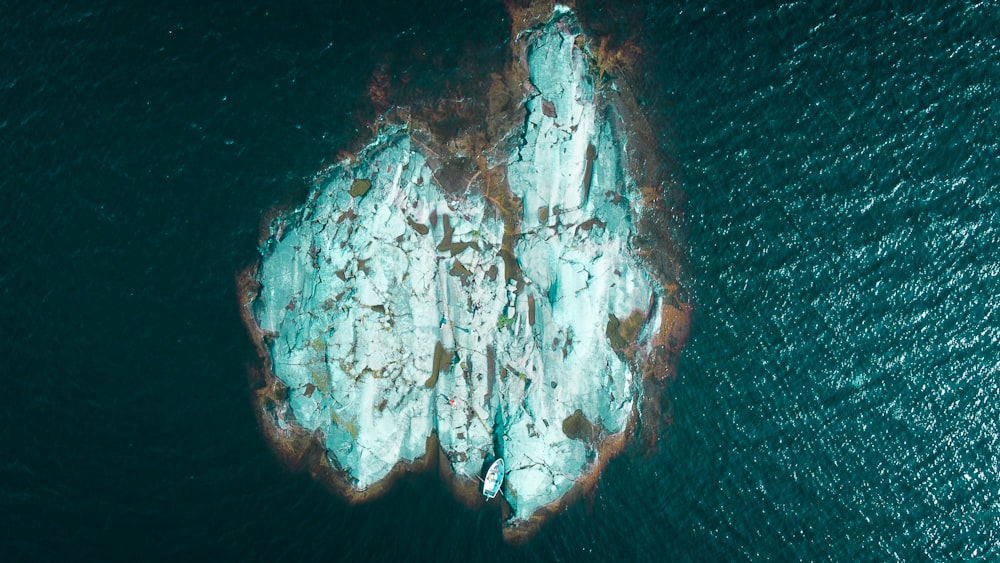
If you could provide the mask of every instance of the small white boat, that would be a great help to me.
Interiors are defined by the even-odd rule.
[[[489,469],[484,480],[483,493],[488,499],[494,498],[499,492],[503,482],[505,473],[505,466],[502,458],[499,458],[492,463]]]

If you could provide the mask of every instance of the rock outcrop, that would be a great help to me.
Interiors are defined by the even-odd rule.
[[[516,35],[514,63],[506,79],[523,78],[523,103],[503,111],[521,113],[516,125],[480,155],[461,155],[478,168],[458,185],[441,164],[446,144],[411,123],[387,124],[359,154],[336,165],[299,208],[272,219],[265,233],[260,262],[243,274],[244,316],[263,361],[259,409],[277,449],[293,462],[304,464],[350,500],[363,500],[382,493],[402,472],[436,467],[459,497],[474,505],[480,503],[478,479],[493,458],[504,457],[508,469],[503,489],[509,539],[525,538],[550,514],[593,485],[608,459],[621,452],[634,430],[644,398],[643,378],[657,370],[655,349],[675,333],[688,316],[661,273],[639,257],[635,244],[648,203],[635,177],[628,120],[607,91],[605,70],[597,65],[570,9],[557,6],[549,19]]]

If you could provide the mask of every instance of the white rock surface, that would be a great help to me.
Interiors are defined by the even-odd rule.
[[[291,419],[322,437],[332,463],[347,473],[360,491],[383,479],[399,460],[411,461],[423,455],[427,437],[434,431],[458,476],[475,479],[491,456],[505,457],[507,472],[504,492],[517,520],[562,497],[595,459],[594,445],[566,436],[562,423],[578,409],[607,436],[625,430],[641,392],[639,379],[611,347],[605,330],[610,314],[622,320],[637,310],[646,313],[657,299],[650,277],[628,251],[638,211],[631,203],[636,189],[626,170],[620,119],[612,109],[599,109],[586,58],[575,43],[576,21],[562,8],[553,20],[527,37],[530,80],[538,93],[525,101],[528,114],[520,146],[508,157],[507,177],[511,191],[523,201],[520,235],[513,247],[520,269],[520,280],[510,280],[499,254],[505,228],[478,193],[445,196],[424,150],[403,127],[385,129],[353,162],[342,162],[306,205],[273,223],[258,275],[262,288],[254,309],[260,328],[274,335],[270,345],[274,375],[288,386]],[[434,369],[437,348],[445,350],[440,370]]]

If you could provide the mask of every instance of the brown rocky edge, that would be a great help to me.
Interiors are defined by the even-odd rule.
[[[601,88],[601,105],[614,104],[628,125],[629,169],[639,186],[645,209],[633,247],[658,281],[663,291],[663,306],[658,309],[662,330],[642,349],[635,343],[635,332],[613,320],[607,330],[615,349],[643,377],[643,393],[624,431],[610,435],[585,421],[566,419],[563,431],[591,444],[598,452],[597,461],[561,498],[535,511],[528,519],[505,524],[503,538],[514,544],[527,542],[547,520],[594,491],[607,464],[634,443],[638,432],[647,451],[654,449],[660,427],[667,421],[661,411],[666,388],[676,375],[676,362],[688,338],[693,307],[685,287],[688,283],[684,243],[683,195],[675,179],[659,157],[660,143],[636,102],[628,80],[641,51],[627,40],[610,46],[606,38],[584,45],[592,57],[593,70],[605,87],[612,80],[617,89]],[[520,33],[549,21],[555,4],[545,0],[504,0],[512,22],[512,54],[502,72],[469,74],[488,77],[463,86],[480,94],[466,97],[460,105],[436,102],[425,92],[409,92],[407,105],[391,105],[384,76],[368,87],[373,108],[383,112],[369,125],[373,134],[388,123],[407,123],[409,130],[427,133],[421,141],[437,166],[436,175],[445,191],[460,192],[470,185],[482,192],[505,223],[507,234],[502,255],[514,272],[518,269],[511,248],[519,232],[520,203],[507,188],[503,160],[519,137],[518,128],[523,122],[523,103],[528,85],[524,42]],[[331,461],[320,437],[298,426],[287,409],[288,388],[273,374],[267,334],[259,328],[251,306],[259,294],[258,261],[237,274],[237,293],[242,317],[258,354],[259,363],[248,370],[259,424],[275,453],[292,471],[305,471],[350,503],[363,503],[382,496],[404,475],[436,472],[458,500],[471,510],[485,507],[480,481],[456,476],[435,434],[428,436],[424,455],[412,461],[400,460],[385,478],[362,491],[355,488],[345,472]],[[288,214],[290,207],[278,207],[262,216],[260,245],[270,237],[271,220]],[[510,505],[499,497],[505,522],[511,514]],[[560,3],[576,9],[572,0]],[[368,140],[361,138],[355,144],[361,146]]]

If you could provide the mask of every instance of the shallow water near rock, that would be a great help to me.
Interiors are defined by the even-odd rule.
[[[233,273],[254,259],[260,213],[278,202],[305,200],[311,175],[357,133],[351,107],[383,51],[422,41],[429,58],[447,59],[449,41],[505,42],[504,10],[493,2],[396,6],[375,0],[359,15],[346,5],[314,6],[290,1],[266,10],[225,3],[143,10],[108,0],[80,9],[19,4],[6,13],[2,26],[11,64],[0,89],[0,142],[1,308],[9,319],[1,346],[8,376],[0,413],[5,446],[0,471],[0,506],[15,517],[0,530],[0,543],[11,560],[66,559],[317,559],[557,560],[992,559],[999,557],[997,391],[998,202],[992,166],[997,160],[997,13],[991,6],[948,3],[929,10],[861,9],[840,1],[821,8],[791,3],[718,9],[691,2],[648,10],[657,64],[649,71],[667,102],[647,109],[671,115],[672,131],[663,138],[683,175],[699,309],[670,397],[673,417],[652,458],[625,455],[608,467],[593,501],[576,504],[522,548],[504,545],[496,526],[499,513],[466,511],[430,478],[408,481],[376,503],[349,508],[307,477],[284,471],[259,435],[247,389],[244,364],[254,356],[237,312]],[[376,24],[361,16],[385,14]]]

